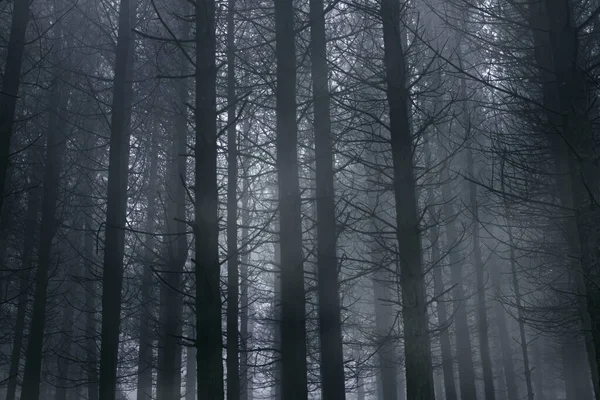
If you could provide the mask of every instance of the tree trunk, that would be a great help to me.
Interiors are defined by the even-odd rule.
[[[47,130],[47,142],[45,166],[43,182],[43,195],[41,213],[39,254],[38,267],[36,273],[36,278],[34,301],[31,320],[31,325],[26,355],[21,400],[38,400],[40,393],[41,372],[43,351],[48,283],[48,275],[52,258],[52,242],[57,229],[56,210],[59,193],[59,183],[61,167],[66,146],[66,125],[63,113],[67,106],[69,93],[61,83],[62,77],[60,68],[65,66],[57,66],[53,76],[52,89],[49,99],[49,116]],[[62,53],[62,24],[58,21],[56,25],[55,55],[57,61],[64,57]]]
[[[23,245],[22,267],[18,274],[19,282],[15,331],[15,335],[12,349],[7,390],[6,396],[6,400],[14,400],[16,391],[23,344],[23,339],[25,335],[25,329],[27,306],[32,277],[32,256],[34,249],[36,232],[39,224],[38,219],[43,191],[38,179],[43,175],[43,169],[37,156],[41,154],[41,149],[34,147],[30,152],[29,158],[32,166],[32,171],[30,174],[29,184],[33,186],[28,192],[26,218]]]
[[[322,399],[327,400],[345,400],[345,383],[338,275],[336,219],[334,191],[333,148],[331,132],[330,101],[327,60],[325,21],[323,0],[310,0],[310,13],[311,27],[310,31],[311,67],[314,108],[314,123],[316,170],[317,248],[318,305],[319,311],[320,364]]]
[[[400,23],[400,4],[398,0],[382,0],[380,14],[383,21],[384,59],[386,74],[394,175],[394,189],[396,197],[396,209],[398,248],[401,259],[402,312],[404,327],[405,359],[407,398],[414,400],[434,400],[433,372],[428,327],[428,318],[425,291],[425,279],[422,265],[419,221],[412,156],[412,142],[409,119],[409,95],[407,87],[406,68],[399,29]]]
[[[139,337],[137,383],[137,400],[152,400],[153,353],[153,330],[152,322],[155,318],[152,295],[152,287],[154,286],[153,269],[155,262],[155,241],[154,237],[155,225],[155,220],[157,212],[156,201],[158,166],[158,143],[157,132],[153,131],[151,137],[149,181],[146,190],[146,200],[147,204],[145,229],[147,233],[146,239],[144,244],[143,271],[140,291],[141,299],[141,308],[139,318]]]
[[[307,400],[307,371],[305,298],[302,241],[301,200],[299,186],[297,152],[298,134],[296,122],[296,59],[294,25],[294,9],[292,0],[275,0],[276,61],[277,65],[276,109],[277,119],[276,125],[277,169],[280,222],[281,272],[281,376],[282,398],[286,400]]]
[[[440,327],[440,341],[443,373],[445,400],[457,400],[451,342],[450,343],[449,325],[451,321],[449,321],[444,292],[446,290],[444,286],[443,273],[441,264],[435,265],[441,262],[441,257],[439,249],[439,227],[436,221],[435,213],[432,208],[430,212],[432,219],[432,224],[434,224],[430,229],[430,239],[432,250],[432,259],[434,282],[434,288],[436,295],[436,299],[438,315],[438,323]],[[429,186],[429,198],[433,200],[433,188]]]
[[[467,172],[471,179],[468,183],[469,200],[469,205],[472,218],[472,231],[473,263],[476,273],[477,295],[477,322],[479,338],[479,347],[481,357],[485,396],[485,400],[495,400],[495,393],[493,373],[489,342],[486,290],[485,266],[481,255],[479,225],[479,209],[477,197],[477,186],[475,182],[473,155],[471,149],[467,147]],[[466,83],[463,78],[462,84],[466,86]],[[470,121],[466,121],[468,125],[470,128]],[[470,134],[469,132],[466,137],[469,138]]]
[[[274,221],[273,228],[277,235],[273,245],[274,255],[274,271],[273,277],[274,281],[273,312],[274,327],[273,331],[274,341],[273,345],[274,349],[273,376],[274,380],[272,390],[272,396],[273,400],[282,400],[282,389],[281,385],[282,381],[281,350],[281,253],[280,238],[279,234],[280,230],[278,221]]]
[[[16,104],[18,97],[18,90],[20,85],[22,61],[25,45],[25,38],[26,30],[29,18],[29,1],[15,1],[11,23],[11,28],[6,57],[6,63],[2,80],[2,87],[0,91],[0,210],[2,210],[3,203],[5,195],[5,186],[9,164],[10,146],[13,127],[15,116]]]
[[[588,163],[595,157],[588,152],[595,147],[590,145],[591,137],[590,105],[585,87],[587,78],[579,65],[578,50],[579,46],[578,29],[574,24],[572,6],[567,0],[547,0],[539,3],[531,3],[528,8],[529,14],[529,25],[533,35],[535,60],[538,68],[538,80],[543,90],[543,103],[550,128],[559,131],[560,135],[551,135],[549,140],[557,174],[557,193],[562,205],[575,211],[575,215],[569,218],[567,224],[567,240],[575,257],[582,262],[574,261],[570,273],[575,279],[575,289],[579,304],[582,328],[584,335],[595,396],[600,399],[600,352],[598,348],[600,344],[600,316],[597,312],[598,295],[596,286],[592,250],[587,244],[590,230],[586,228],[586,222],[591,222],[594,226],[597,218],[598,208],[592,199],[584,212],[596,217],[581,217],[588,196],[584,181],[588,185],[596,179],[598,174],[596,168]],[[597,244],[597,239],[592,236],[592,242]]]
[[[218,202],[217,166],[216,62],[215,0],[196,1],[195,9],[196,15],[196,109],[195,113],[196,129],[195,157],[196,161],[195,188],[195,216],[196,282],[197,370],[198,392],[200,399],[217,400],[224,398],[222,350],[221,306],[220,283]]]
[[[525,324],[523,318],[523,310],[522,303],[515,258],[512,231],[509,220],[508,230],[510,249],[510,259],[512,280],[518,319],[517,320],[519,327],[521,351],[522,351],[524,366],[524,372],[528,396],[528,400],[534,400],[534,395],[531,377],[531,370],[529,364],[529,359],[528,344],[525,329]]]
[[[238,327],[239,309],[238,305],[239,295],[238,235],[238,227],[237,220],[238,214],[237,199],[238,193],[237,188],[238,178],[236,104],[237,103],[235,69],[235,27],[234,23],[235,7],[235,0],[229,0],[227,18],[227,63],[228,67],[227,78],[227,143],[228,147],[227,208],[227,267],[228,271],[227,290],[227,400],[240,400],[240,377]]]
[[[61,332],[61,340],[62,344],[59,349],[57,364],[58,370],[57,383],[55,397],[56,400],[67,400],[68,393],[77,389],[72,387],[71,367],[72,359],[71,351],[73,340],[74,326],[76,322],[73,317],[75,312],[73,305],[77,295],[75,286],[73,280],[76,277],[68,276],[64,278],[69,280],[64,294],[65,298],[63,312],[63,318]],[[77,239],[73,238],[73,243],[77,243]]]
[[[196,364],[196,348],[192,346],[188,346],[186,349],[187,353],[186,368],[186,387],[185,385],[186,393],[185,400],[196,400],[196,385],[197,381]],[[195,337],[195,327],[193,317],[191,323],[189,330],[189,337]]]
[[[477,399],[477,394],[475,382],[475,376],[467,312],[466,307],[466,298],[463,286],[463,275],[460,255],[457,249],[459,237],[456,226],[455,220],[456,216],[452,202],[452,193],[448,183],[442,185],[444,218],[446,222],[445,232],[447,245],[449,249],[449,259],[453,289],[454,315],[456,347],[456,352],[458,364],[459,381],[461,398],[465,400]],[[442,174],[441,178],[442,182],[447,182],[450,180],[447,163],[445,161],[442,167]]]
[[[544,366],[542,356],[542,350],[544,342],[544,338],[542,336],[538,336],[534,348],[534,360],[535,368],[534,366],[535,389],[535,400],[545,400],[544,389]]]
[[[496,298],[494,302],[495,310],[496,324],[498,328],[498,333],[506,387],[507,396],[508,400],[518,400],[519,398],[513,359],[513,351],[511,345],[511,339],[506,317],[506,313],[501,302],[502,290],[502,286],[501,265],[498,261],[495,256],[492,256],[491,276]]]
[[[245,162],[241,161],[243,176],[241,222],[242,226],[241,239],[243,247],[241,255],[240,282],[241,286],[240,311],[240,338],[241,342],[240,369],[241,387],[240,400],[252,400],[252,385],[249,362],[250,340],[250,324],[249,317],[250,313],[249,290],[249,271],[250,251],[248,247],[250,215],[249,193],[250,187],[249,172]],[[249,142],[248,138],[250,127],[249,121],[245,120],[243,124],[244,147],[248,147]]]
[[[133,27],[136,20],[136,0],[121,0],[119,10],[119,23],[113,84],[114,88],[112,106],[107,195],[107,212],[105,228],[105,243],[103,269],[101,344],[99,380],[99,400],[116,400],[120,321],[121,321],[121,294],[123,282],[123,265],[127,203],[127,192],[130,144],[130,127],[132,100],[132,88],[134,41]]]

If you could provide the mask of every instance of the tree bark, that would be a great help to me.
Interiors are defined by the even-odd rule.
[[[475,382],[475,375],[468,320],[466,305],[466,298],[463,286],[463,275],[460,256],[457,249],[459,237],[456,226],[456,216],[452,202],[452,193],[448,183],[442,185],[444,218],[446,221],[446,226],[445,230],[447,246],[449,247],[449,259],[453,289],[454,315],[456,348],[456,352],[458,364],[458,375],[459,379],[460,395],[463,400],[477,399],[477,394]],[[450,180],[447,163],[445,161],[442,168],[442,173],[441,180],[446,183]]]
[[[215,400],[222,400],[224,396],[221,313],[219,243],[217,164],[216,64],[215,0],[202,0],[196,2],[195,8],[196,16],[196,69],[195,73],[196,91],[196,132],[195,155],[196,163],[195,186],[195,217],[196,281],[197,371],[198,393],[200,399]]]
[[[53,73],[52,89],[49,99],[49,116],[47,130],[47,142],[45,166],[43,181],[43,195],[41,213],[39,254],[38,266],[35,278],[35,293],[31,321],[31,325],[26,355],[21,396],[21,400],[38,400],[40,393],[41,372],[43,352],[48,283],[48,275],[52,258],[53,239],[57,229],[56,210],[59,194],[59,181],[63,158],[66,147],[66,125],[63,113],[67,106],[69,93],[61,83],[64,65],[57,64]],[[55,56],[57,61],[66,56],[62,53],[62,24],[58,21],[56,25]]]
[[[496,324],[498,328],[499,339],[503,369],[505,378],[507,396],[508,400],[518,400],[519,398],[513,359],[513,352],[511,344],[512,340],[509,331],[506,317],[506,313],[501,302],[502,290],[502,286],[501,265],[495,256],[492,256],[491,276],[496,298],[494,302]]]
[[[238,233],[237,219],[238,215],[237,198],[238,194],[237,187],[238,178],[236,104],[237,103],[235,69],[235,34],[234,30],[235,0],[229,0],[227,18],[227,105],[228,109],[227,118],[228,169],[227,186],[227,253],[228,257],[227,264],[228,273],[227,290],[227,400],[240,400],[240,374],[238,328],[239,309],[238,305],[239,297]]]
[[[412,141],[409,118],[409,95],[407,87],[406,68],[399,28],[400,24],[400,4],[398,0],[381,0],[380,15],[383,21],[384,59],[386,74],[393,162],[394,180],[393,185],[396,197],[396,209],[398,248],[401,259],[402,312],[404,325],[405,359],[407,398],[414,400],[434,400],[433,372],[428,327],[428,318],[425,291],[425,279],[422,267],[420,233],[412,155]]]
[[[15,116],[16,105],[18,97],[18,90],[20,85],[22,61],[26,42],[25,41],[26,30],[29,18],[29,1],[15,1],[14,6],[11,23],[11,28],[6,57],[6,62],[2,82],[2,87],[0,93],[0,210],[2,210],[6,187],[6,181],[9,164],[10,146]]]
[[[251,334],[251,323],[249,319],[250,313],[249,290],[249,271],[250,251],[248,246],[250,215],[249,202],[250,180],[248,175],[249,173],[246,162],[242,161],[241,168],[243,175],[242,181],[243,185],[242,189],[241,220],[242,227],[241,236],[241,241],[243,246],[241,255],[240,282],[241,286],[240,307],[240,336],[241,346],[240,365],[241,391],[240,396],[241,400],[251,400],[253,391],[251,374],[250,373],[249,357]],[[250,124],[248,120],[244,120],[243,127],[244,147],[248,148],[249,142],[248,137],[250,129]]]
[[[149,181],[146,190],[146,200],[147,204],[145,229],[147,233],[144,245],[143,270],[140,292],[141,298],[141,306],[139,318],[139,337],[137,383],[137,400],[152,400],[153,353],[153,330],[154,311],[152,295],[152,288],[154,284],[153,273],[153,267],[155,263],[155,240],[153,234],[155,230],[155,220],[157,212],[156,201],[158,166],[158,143],[157,132],[152,132],[151,136]]]
[[[304,277],[302,245],[301,200],[299,186],[297,151],[298,133],[296,122],[296,52],[294,26],[294,9],[292,0],[275,0],[276,59],[277,65],[276,110],[277,118],[276,127],[277,167],[280,222],[281,272],[281,376],[282,398],[286,400],[307,400],[306,329]]]
[[[310,0],[311,34],[310,38],[312,83],[314,107],[314,126],[316,167],[317,253],[318,305],[319,316],[320,364],[322,399],[327,400],[345,400],[344,366],[338,274],[336,219],[333,162],[333,148],[331,128],[330,105],[327,58],[325,21],[323,0]]]
[[[121,321],[121,294],[123,283],[123,265],[127,203],[127,192],[130,145],[130,122],[131,118],[134,40],[133,28],[136,20],[136,0],[121,0],[119,8],[119,23],[114,74],[109,158],[104,258],[103,268],[102,309],[101,343],[99,381],[99,400],[116,400],[120,321]]]
[[[19,280],[15,329],[15,336],[11,353],[11,358],[9,372],[9,377],[6,396],[6,400],[14,400],[15,398],[25,330],[27,306],[32,278],[31,267],[32,269],[32,256],[35,244],[35,236],[39,224],[38,220],[42,196],[43,192],[42,187],[38,181],[43,174],[41,164],[41,160],[36,160],[41,154],[41,149],[34,147],[29,154],[29,158],[31,165],[33,165],[29,180],[29,184],[34,186],[28,191],[26,217],[24,234],[22,264],[21,269],[18,274]]]

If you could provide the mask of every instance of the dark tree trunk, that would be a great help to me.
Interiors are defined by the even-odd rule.
[[[47,130],[47,139],[46,158],[44,166],[42,212],[40,227],[39,258],[35,279],[35,291],[30,330],[27,347],[21,396],[21,400],[39,400],[44,338],[48,283],[48,275],[52,258],[52,242],[57,229],[56,210],[59,194],[59,183],[61,167],[66,146],[66,121],[63,114],[67,106],[69,93],[65,88],[61,81],[65,77],[61,76],[63,65],[57,65],[53,75],[52,89],[49,99],[49,116]],[[59,21],[56,25],[55,56],[57,61],[62,59],[62,25]]]
[[[14,400],[16,391],[23,344],[23,339],[25,335],[25,327],[27,307],[31,282],[32,256],[34,248],[36,232],[39,224],[38,220],[41,203],[41,199],[43,192],[39,180],[43,173],[40,167],[41,160],[37,159],[42,150],[35,147],[30,152],[29,160],[33,166],[30,175],[29,184],[34,186],[28,192],[26,218],[23,245],[23,254],[21,270],[18,272],[19,281],[15,330],[15,335],[11,355],[8,384],[7,389],[6,400]]]
[[[146,194],[147,207],[146,214],[146,228],[147,236],[144,244],[143,269],[140,292],[141,298],[141,306],[139,318],[139,337],[137,383],[137,400],[152,400],[153,353],[153,343],[154,331],[152,322],[155,318],[154,313],[152,290],[154,284],[153,269],[155,262],[155,241],[154,237],[156,212],[157,213],[156,201],[158,166],[158,141],[156,132],[152,132],[151,142],[149,179]]]
[[[241,241],[243,246],[241,255],[240,282],[241,286],[240,307],[240,334],[241,346],[240,365],[241,391],[240,396],[241,400],[252,400],[252,393],[253,389],[249,363],[250,339],[250,323],[249,318],[250,312],[249,289],[250,284],[249,279],[249,269],[250,253],[248,241],[249,237],[250,210],[249,197],[250,185],[249,172],[246,163],[242,161],[243,179],[241,213],[241,222],[242,226]],[[248,139],[250,128],[249,120],[245,120],[243,124],[244,147],[247,148],[250,142]]]
[[[506,313],[501,302],[502,290],[501,266],[496,257],[492,255],[491,278],[495,293],[496,299],[494,303],[496,322],[498,329],[499,340],[507,394],[508,400],[519,400],[513,357],[513,351],[511,345],[512,340],[509,331],[506,317]]]
[[[274,272],[273,277],[274,281],[273,294],[273,315],[274,325],[273,323],[274,342],[273,346],[274,350],[273,354],[275,359],[272,366],[273,374],[273,379],[272,396],[273,400],[282,400],[282,377],[281,344],[281,249],[279,235],[275,240],[273,245],[274,255]],[[279,233],[280,231],[279,224],[276,220],[273,224],[273,231]]]
[[[432,261],[433,267],[434,287],[437,303],[438,319],[441,331],[440,334],[440,340],[445,400],[457,400],[451,342],[450,341],[448,311],[447,313],[445,291],[442,267],[440,264],[441,260],[441,255],[439,249],[439,227],[436,221],[435,212],[431,209],[432,223],[435,225],[430,228],[430,239],[432,250]],[[430,185],[428,198],[433,199],[433,188]]]
[[[9,164],[10,146],[13,127],[15,116],[16,105],[21,76],[21,70],[25,44],[25,37],[29,16],[29,1],[15,1],[14,6],[11,24],[11,28],[6,57],[6,63],[2,80],[2,87],[0,91],[0,211],[2,208],[5,194],[5,186]]]
[[[196,385],[197,381],[196,364],[196,348],[192,346],[188,346],[186,349],[187,353],[186,366],[186,373],[185,400],[196,400]],[[195,337],[196,333],[195,334],[194,320],[193,316],[189,318],[192,320],[191,323],[188,336],[191,337]]]
[[[119,23],[114,74],[109,158],[104,258],[103,268],[102,309],[101,343],[99,381],[99,400],[116,400],[120,321],[121,321],[121,294],[123,283],[123,265],[127,203],[127,192],[130,144],[130,123],[131,119],[134,40],[133,28],[136,20],[136,0],[121,0],[119,10]]]
[[[396,200],[396,209],[398,248],[401,259],[402,312],[404,327],[405,358],[407,397],[412,400],[434,400],[433,372],[428,327],[428,318],[425,291],[425,279],[422,265],[419,221],[412,156],[412,137],[410,128],[409,95],[407,87],[406,68],[399,28],[400,24],[400,4],[398,0],[382,0],[380,14],[383,21],[383,32],[385,53],[384,58],[386,74],[394,175],[394,188]]]
[[[598,175],[597,168],[589,163],[595,157],[590,154],[592,137],[591,106],[586,88],[588,78],[579,64],[579,28],[575,25],[572,4],[564,0],[548,0],[529,4],[529,25],[532,31],[535,59],[538,69],[538,81],[542,88],[543,103],[550,129],[560,132],[550,136],[549,140],[557,174],[557,193],[562,205],[575,211],[575,215],[570,215],[567,224],[567,241],[575,257],[581,261],[574,261],[570,273],[575,279],[574,289],[578,298],[582,328],[584,335],[595,396],[600,399],[600,350],[600,317],[597,304],[600,297],[595,280],[597,280],[593,250],[587,245],[590,241],[597,244],[599,238],[588,235],[593,231],[587,223],[597,219],[599,210],[595,200],[585,201],[589,196],[585,185],[594,185]]]
[[[533,371],[535,380],[535,400],[545,400],[544,389],[544,369],[545,371],[542,355],[542,349],[545,342],[544,337],[538,336],[535,343],[534,348],[534,362],[535,366]]]
[[[480,245],[479,214],[479,209],[477,195],[477,186],[475,182],[473,159],[472,151],[469,147],[467,150],[467,163],[468,173],[472,180],[468,182],[469,202],[470,210],[472,218],[472,230],[473,262],[476,274],[477,294],[477,322],[479,337],[479,346],[481,358],[484,384],[484,392],[486,400],[495,400],[495,393],[493,372],[489,341],[487,306],[486,291],[485,266],[482,257]]]
[[[215,0],[202,0],[196,2],[195,8],[196,18],[196,108],[195,112],[196,128],[195,158],[196,162],[195,185],[195,239],[196,259],[196,318],[197,334],[196,338],[198,395],[200,399],[215,400],[222,400],[224,396],[221,313],[219,245],[217,165],[216,58]]]
[[[239,350],[238,329],[239,307],[238,303],[239,299],[238,231],[237,219],[238,215],[237,198],[238,194],[237,187],[238,178],[236,104],[235,51],[235,33],[234,28],[235,0],[229,0],[227,18],[227,62],[228,66],[227,79],[227,104],[228,108],[227,121],[228,166],[227,189],[227,267],[228,271],[227,290],[227,400],[240,400]]]
[[[307,400],[306,329],[304,277],[302,245],[301,200],[299,186],[297,151],[298,135],[296,120],[296,52],[294,28],[294,9],[292,0],[275,0],[276,61],[277,65],[276,109],[277,119],[276,127],[277,169],[280,223],[281,271],[281,376],[282,398],[286,400]]]
[[[74,318],[75,310],[73,305],[77,294],[74,282],[75,276],[68,276],[64,278],[68,281],[63,296],[65,296],[63,313],[63,317],[61,332],[61,345],[57,357],[58,357],[57,364],[58,369],[57,384],[55,396],[55,400],[67,400],[67,396],[74,391],[72,380],[71,364],[74,357],[70,354],[73,346],[73,336],[75,323]],[[77,239],[73,238],[73,243],[77,243]]]
[[[445,232],[447,245],[449,248],[449,259],[453,289],[454,316],[456,349],[456,353],[458,365],[458,372],[460,392],[461,399],[466,400],[476,399],[477,395],[471,343],[469,330],[468,317],[466,307],[466,298],[463,286],[464,277],[463,279],[462,262],[461,257],[457,250],[459,237],[455,221],[456,217],[454,208],[451,202],[453,197],[448,183],[442,185],[444,218],[446,222]],[[445,161],[442,168],[442,181],[447,182],[450,180],[447,163]]]
[[[310,38],[312,83],[314,107],[314,123],[316,170],[317,250],[318,305],[319,309],[320,367],[323,400],[345,400],[344,366],[338,277],[336,216],[334,192],[333,147],[331,130],[330,99],[328,84],[328,74],[325,23],[323,0],[310,0],[311,34]]]

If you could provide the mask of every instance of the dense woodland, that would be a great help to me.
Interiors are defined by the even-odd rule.
[[[591,0],[0,0],[0,400],[261,400],[600,400],[600,1]]]

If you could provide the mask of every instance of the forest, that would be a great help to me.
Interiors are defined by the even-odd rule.
[[[0,0],[0,400],[600,400],[600,0]]]

